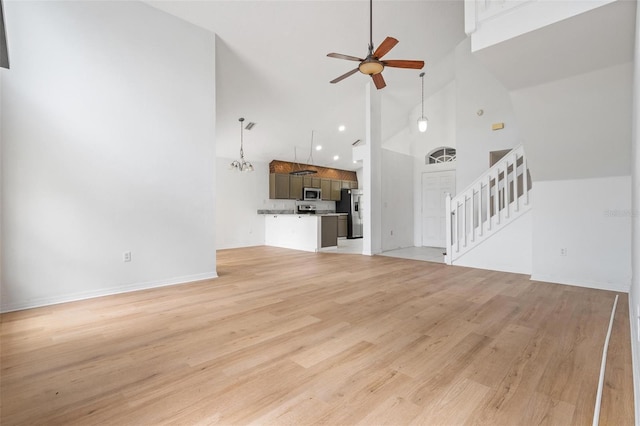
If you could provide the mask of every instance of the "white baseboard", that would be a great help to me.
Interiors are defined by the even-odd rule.
[[[79,292],[57,296],[31,299],[27,300],[8,303],[0,305],[0,313],[4,313],[65,303],[135,291],[187,283],[204,280],[218,278],[217,272],[210,272],[147,282],[130,284],[116,287],[100,289],[83,292]]]
[[[635,424],[636,426],[640,425],[640,352],[640,341],[639,336],[640,332],[637,328],[637,314],[633,295],[629,293],[629,315],[631,344],[632,362],[633,385],[634,391],[634,398]]]
[[[615,283],[595,281],[585,280],[576,280],[575,278],[563,277],[552,275],[534,274],[530,277],[532,281],[536,281],[559,284],[604,290],[626,293],[628,293],[630,289],[630,283]]]

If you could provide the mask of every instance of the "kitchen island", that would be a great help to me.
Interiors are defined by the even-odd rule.
[[[302,214],[291,211],[278,211],[274,213],[267,210],[261,210],[257,213],[265,215],[265,245],[314,252],[318,252],[321,248],[337,246],[338,228],[338,216],[345,215],[340,213]]]

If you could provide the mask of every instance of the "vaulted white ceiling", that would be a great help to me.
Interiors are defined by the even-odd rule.
[[[358,63],[325,57],[328,52],[335,52],[361,57],[366,56],[369,37],[369,2],[365,0],[355,1],[209,1],[148,1],[151,5],[211,31],[217,35],[216,66],[217,101],[216,148],[218,157],[234,158],[238,156],[240,136],[239,116],[257,124],[252,130],[244,132],[245,154],[249,161],[295,160],[306,162],[310,154],[311,132],[314,131],[314,145],[322,145],[322,151],[313,151],[313,164],[349,169],[358,168],[351,160],[352,142],[365,138],[365,89],[370,77],[357,73],[337,84],[329,84],[330,80],[356,67]],[[373,1],[373,42],[376,47],[386,36],[396,37],[400,42],[384,59],[417,59],[425,61],[425,85],[429,78],[429,67],[445,57],[464,37],[463,0]],[[388,86],[382,90],[382,131],[384,140],[407,126],[410,111],[420,103],[421,91],[419,70],[386,68],[383,74]],[[347,126],[344,132],[337,131],[340,124]],[[334,162],[333,155],[340,155],[340,160]]]

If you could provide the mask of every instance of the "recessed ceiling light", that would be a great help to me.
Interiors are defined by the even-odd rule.
[[[338,159],[340,158],[339,155],[334,155],[333,160],[334,158],[334,161],[340,160]]]
[[[353,160],[353,163],[356,164],[357,164],[358,161],[357,160]]]
[[[340,125],[338,128],[339,131],[342,132],[346,130],[346,129],[345,125]]]
[[[320,145],[318,145],[314,148],[318,151],[322,150],[322,146]]]

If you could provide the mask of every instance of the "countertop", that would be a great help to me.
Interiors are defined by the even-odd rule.
[[[314,213],[302,213],[296,212],[291,209],[280,210],[272,209],[262,209],[257,211],[257,214],[268,215],[299,215],[322,216],[334,216],[349,215],[346,213],[336,213],[335,211],[327,210],[318,210]]]

